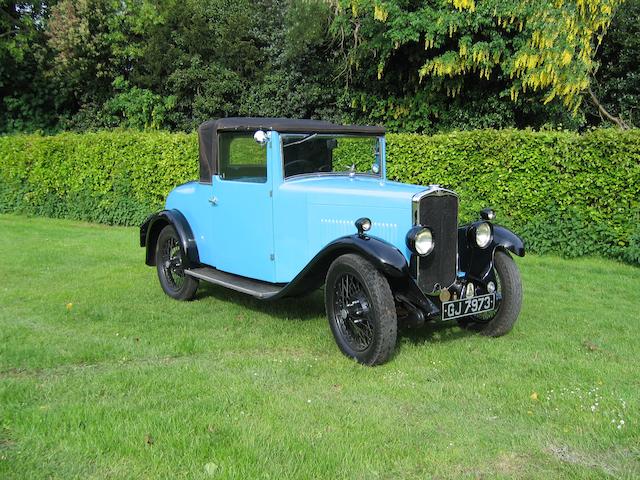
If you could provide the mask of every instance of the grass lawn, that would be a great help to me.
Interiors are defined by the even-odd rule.
[[[511,335],[498,339],[482,338],[453,327],[432,327],[401,333],[396,356],[387,365],[368,369],[348,360],[337,350],[324,316],[321,292],[306,298],[264,303],[217,287],[202,285],[196,301],[181,304],[163,295],[154,269],[145,266],[137,229],[107,227],[76,222],[0,215],[4,254],[0,267],[0,479],[73,478],[326,478],[367,479],[493,477],[558,478],[640,478],[640,269],[601,259],[566,260],[532,255],[519,260],[525,291],[522,315]]]

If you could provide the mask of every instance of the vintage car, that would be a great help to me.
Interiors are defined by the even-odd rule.
[[[165,209],[148,217],[140,227],[140,245],[146,248],[146,264],[157,268],[160,285],[166,294],[178,300],[192,300],[201,280],[267,300],[303,295],[323,287],[329,325],[341,352],[363,364],[374,365],[387,361],[394,351],[399,319],[418,326],[427,321],[457,320],[461,325],[495,337],[510,331],[520,312],[522,293],[520,274],[509,252],[522,257],[525,252],[523,241],[509,230],[494,223],[494,210],[484,209],[477,221],[458,226],[458,195],[437,185],[421,186],[386,180],[385,131],[382,127],[339,125],[323,121],[274,118],[226,118],[204,123],[198,128],[200,179],[178,186],[169,193]]]

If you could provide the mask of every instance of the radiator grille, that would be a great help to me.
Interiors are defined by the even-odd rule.
[[[425,293],[436,293],[442,288],[448,287],[455,282],[457,267],[457,239],[458,217],[458,198],[454,194],[444,190],[436,190],[426,194],[420,194],[414,200],[414,223],[430,228],[433,234],[435,245],[434,250],[426,257],[419,257],[415,256],[412,260],[412,264],[419,287]]]

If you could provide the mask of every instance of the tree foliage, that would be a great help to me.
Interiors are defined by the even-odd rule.
[[[618,8],[611,25],[596,55],[598,66],[592,86],[595,97],[601,102],[606,110],[617,116],[629,126],[640,127],[640,54],[640,0],[627,0],[623,8]],[[592,122],[596,123],[607,120],[599,109],[593,107],[587,110]]]
[[[460,129],[519,127],[579,129],[606,121],[608,111],[634,124],[638,106],[637,0],[628,0],[629,8],[619,9],[610,36],[599,42],[621,0],[109,0],[57,0],[30,2],[0,1],[0,132],[25,131],[87,130],[122,126],[127,128],[189,130],[208,118],[237,115],[284,116],[386,124],[391,130],[432,132]],[[602,103],[600,110],[580,104],[586,90]]]
[[[104,102],[109,96],[114,79],[131,69],[136,62],[143,56],[145,42],[144,33],[156,23],[161,21],[154,6],[146,0],[62,0],[52,8],[46,31],[49,47],[55,56],[49,78],[63,91],[67,92],[69,99],[81,102]]]
[[[5,0],[0,0],[0,131],[31,130],[35,128],[48,129],[55,125],[57,118],[56,94],[51,90],[45,77],[50,54],[46,46],[46,39],[44,29],[49,13],[48,5],[52,2],[31,2],[27,4]]]
[[[421,96],[429,104],[431,95],[444,93],[451,98],[474,90],[474,85],[483,84],[482,90],[498,94],[498,98],[508,97],[515,102],[524,94],[548,103],[557,98],[572,112],[577,111],[595,68],[595,52],[621,0],[477,0],[430,0],[419,2],[407,0],[334,0],[335,16],[333,30],[346,52],[346,58],[356,82],[362,78],[384,80],[384,76],[391,75],[393,84],[405,85],[403,94],[410,97]],[[396,118],[405,116],[418,105],[392,99],[384,108],[385,114]],[[368,108],[366,99],[355,98],[354,103]],[[422,117],[436,112],[425,111]]]
[[[339,84],[329,81],[335,66],[328,29],[331,10],[324,1],[252,0],[59,0],[40,4],[10,3],[2,7],[0,42],[0,85],[4,107],[0,119],[0,131],[67,129],[80,130],[119,126],[134,128],[163,128],[189,130],[208,118],[235,115],[251,115],[337,118]],[[13,23],[20,24],[19,35],[7,31]],[[45,118],[38,120],[40,110]]]

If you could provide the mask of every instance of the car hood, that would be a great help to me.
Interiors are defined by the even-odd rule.
[[[350,177],[346,175],[334,176],[313,176],[296,178],[288,180],[282,185],[285,190],[305,192],[308,204],[315,205],[353,206],[397,208],[410,208],[412,196],[426,189],[427,187],[383,180],[371,176],[357,175]]]

